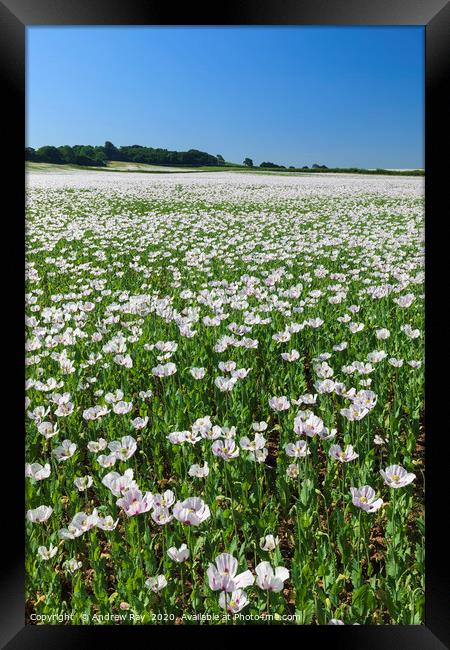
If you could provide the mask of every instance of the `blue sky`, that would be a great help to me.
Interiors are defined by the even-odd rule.
[[[405,168],[424,167],[424,27],[301,27],[27,27],[27,145],[36,148],[45,145],[103,144],[108,139],[116,145],[137,144],[179,150],[194,148],[224,156],[227,161],[240,162],[249,155],[257,165],[263,160],[294,166],[315,163],[337,166]]]

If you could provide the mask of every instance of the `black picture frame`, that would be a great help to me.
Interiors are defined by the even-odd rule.
[[[448,579],[447,539],[443,526],[446,522],[448,460],[445,452],[447,388],[435,376],[446,346],[441,298],[436,288],[446,272],[446,248],[439,249],[439,244],[446,245],[447,189],[444,141],[449,113],[445,92],[449,84],[450,50],[450,4],[445,0],[278,0],[228,1],[220,8],[189,3],[174,13],[168,3],[139,0],[0,0],[0,72],[5,116],[3,134],[7,155],[4,193],[8,195],[10,209],[2,215],[9,232],[3,231],[4,252],[13,251],[4,268],[4,297],[9,328],[6,346],[12,358],[7,373],[6,403],[8,416],[3,435],[9,441],[3,463],[12,467],[12,475],[3,491],[3,524],[1,530],[7,547],[2,556],[4,566],[0,576],[0,643],[9,649],[89,647],[108,638],[118,643],[135,643],[138,635],[153,643],[174,641],[196,643],[202,638],[235,643],[237,633],[241,643],[256,643],[255,635],[262,629],[254,627],[133,627],[25,626],[24,578],[23,457],[23,349],[22,299],[24,255],[20,245],[24,240],[24,205],[25,199],[23,150],[25,145],[25,28],[34,25],[358,25],[424,25],[426,38],[425,175],[426,214],[426,428],[433,441],[426,445],[427,490],[426,495],[426,617],[423,626],[290,626],[289,633],[299,635],[295,643],[312,641],[330,644],[335,648],[366,650],[402,648],[428,650],[450,649],[450,585]],[[284,643],[285,628],[278,626],[261,630],[269,642]],[[17,315],[17,327],[12,323]]]

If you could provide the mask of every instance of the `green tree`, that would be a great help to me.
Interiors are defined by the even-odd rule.
[[[109,141],[106,141],[104,147],[104,154],[106,159],[109,160],[119,161],[123,159],[122,155],[118,148]]]
[[[25,152],[25,160],[28,161],[36,161],[36,153],[33,147],[26,147]]]
[[[42,162],[54,164],[63,164],[64,162],[59,151],[56,147],[52,146],[44,146],[39,148],[36,152],[36,157],[37,161]]]
[[[268,161],[269,162],[262,162],[260,165],[261,168],[280,168],[281,166],[272,162]]]
[[[65,145],[58,147],[58,150],[65,164],[73,164],[76,162],[76,158],[73,151],[72,147],[68,145]]]
[[[254,165],[253,160],[247,157],[247,158],[244,159],[243,164],[248,167],[253,167]]]

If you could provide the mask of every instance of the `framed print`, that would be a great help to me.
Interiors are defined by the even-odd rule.
[[[0,637],[5,648],[74,647],[117,633],[122,643],[157,632],[172,639],[236,642],[235,635],[269,634],[279,644],[285,632],[347,648],[450,648],[446,537],[441,527],[446,515],[445,380],[436,379],[445,345],[439,280],[445,277],[445,162],[440,159],[446,130],[450,9],[444,0],[429,1],[230,3],[216,13],[190,6],[173,15],[162,3],[2,0],[0,41],[5,119],[5,253],[5,318],[9,353],[3,460],[14,476],[4,481],[4,536],[8,544],[1,580]]]

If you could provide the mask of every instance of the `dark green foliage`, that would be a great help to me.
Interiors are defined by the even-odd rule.
[[[36,153],[34,148],[30,147],[26,147],[25,152],[25,160],[28,161],[36,162]]]
[[[37,162],[46,162],[56,164],[63,164],[64,162],[59,151],[56,147],[52,146],[43,146],[36,150],[35,154]]]
[[[104,148],[104,153],[107,160],[116,161],[122,161],[123,157],[121,153],[118,148],[109,141],[106,141],[103,150]]]
[[[247,157],[247,158],[244,159],[243,164],[248,167],[253,167],[253,160]]]
[[[226,163],[221,155],[216,156],[194,149],[185,152],[171,151],[164,149],[156,149],[139,145],[124,146],[119,148],[115,147],[111,142],[107,141],[104,146],[78,145],[72,147],[65,145],[60,147],[46,146],[40,148],[36,151],[31,148],[26,148],[25,159],[30,161],[57,164],[75,164],[83,166],[106,166],[108,160],[120,161],[158,165],[203,166],[215,166]]]
[[[286,169],[286,167],[282,165],[276,164],[272,162],[262,162],[260,165],[261,168],[271,168],[282,169]]]
[[[25,160],[36,162],[55,164],[75,164],[85,166],[105,166],[107,162],[103,147],[96,147],[81,145],[76,145],[72,147],[68,145],[64,145],[59,147],[49,146],[44,146],[36,150],[30,147],[26,148],[25,153]]]
[[[107,158],[110,160],[118,160],[117,151],[121,157],[120,160],[128,162],[142,163],[156,165],[204,166],[219,166],[219,158],[210,154],[193,149],[185,152],[171,151],[165,149],[146,147],[139,145],[121,146],[114,154],[114,158]],[[108,157],[110,149],[107,149],[105,144],[105,152]]]
[[[68,145],[66,145],[58,147],[58,150],[62,159],[64,163],[69,164],[75,164],[76,160],[76,157],[74,152],[72,148]]]

